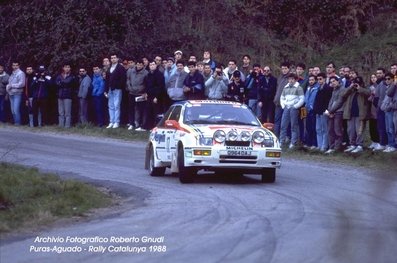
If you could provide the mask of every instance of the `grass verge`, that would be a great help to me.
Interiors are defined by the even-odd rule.
[[[327,155],[319,151],[310,150],[306,148],[302,147],[298,147],[292,150],[288,149],[283,150],[283,156],[296,159],[301,159],[306,160],[312,162],[317,162],[339,164],[361,167],[377,170],[387,171],[391,171],[395,170],[395,166],[397,162],[397,152],[392,153],[374,152],[371,150],[367,149],[360,153],[355,154],[351,153],[338,152],[330,155]]]
[[[137,140],[138,141],[146,141],[149,136],[149,131],[141,131],[127,130],[127,127],[121,127],[116,129],[110,128],[112,129],[100,128],[89,123],[84,125],[80,124],[69,128],[62,128],[56,125],[50,126],[38,127],[32,128],[24,126],[24,128],[30,131],[37,132],[41,132],[41,131],[57,133],[64,134],[77,134],[81,135],[99,137],[121,139],[131,141]]]
[[[22,166],[2,162],[0,165],[0,233],[5,233],[22,229],[39,227],[53,222],[58,219],[76,216],[84,216],[90,209],[108,206],[111,204],[112,200],[110,196],[89,185],[73,180],[61,180],[58,176],[48,173],[41,173],[35,168],[26,168]]]

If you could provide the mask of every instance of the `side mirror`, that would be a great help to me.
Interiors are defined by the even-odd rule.
[[[165,127],[169,129],[180,129],[180,127],[179,123],[175,120],[166,120],[165,123]]]

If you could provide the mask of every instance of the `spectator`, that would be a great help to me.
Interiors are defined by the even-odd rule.
[[[244,76],[248,76],[250,73],[252,69],[251,62],[251,58],[248,54],[244,54],[246,55],[243,55],[242,60],[243,63],[240,70],[244,75]]]
[[[165,69],[162,65],[162,57],[158,55],[154,57],[156,58],[154,59],[157,66],[157,69],[162,73],[164,73]]]
[[[51,87],[51,77],[46,74],[46,70],[44,66],[40,66],[35,77],[34,78],[28,96],[32,104],[33,122],[33,127],[42,126],[48,124],[48,97],[49,91]],[[41,123],[39,120],[39,112],[41,117]]]
[[[197,71],[195,62],[188,62],[188,65],[189,73],[185,79],[184,82],[184,91],[185,95],[188,100],[199,100],[204,99],[204,79],[202,75]]]
[[[298,78],[296,74],[290,73],[288,76],[288,84],[284,88],[281,94],[280,99],[280,106],[284,109],[281,122],[280,142],[283,144],[286,143],[287,131],[290,125],[291,129],[291,142],[289,146],[290,150],[296,146],[299,136],[299,124],[298,126],[299,108],[304,104],[304,95],[302,87],[301,88],[298,82],[297,83]]]
[[[203,63],[205,64],[209,64],[212,71],[214,71],[217,63],[212,59],[211,54],[209,50],[205,50],[203,54]]]
[[[232,82],[232,80],[233,72],[237,70],[237,65],[235,60],[229,60],[228,67],[223,71],[226,76],[228,77],[229,81],[229,83],[228,84]],[[240,71],[241,74],[240,77],[242,81],[245,81],[245,75]],[[247,82],[248,84],[248,81]]]
[[[93,88],[92,92],[92,96],[94,104],[96,120],[96,124],[100,127],[104,127],[104,98],[105,86],[105,82],[102,76],[102,71],[98,66],[94,66],[93,69],[93,75],[92,84]]]
[[[298,82],[301,87],[302,87],[304,94],[306,93],[308,83],[308,79],[306,75],[305,74],[306,65],[301,62],[296,65],[296,73],[298,77]],[[307,115],[306,106],[305,108],[304,105],[299,109],[299,116],[298,121],[300,138],[299,138],[302,143],[306,143],[305,140],[305,124]]]
[[[19,62],[15,61],[12,63],[12,67],[13,71],[9,78],[6,88],[10,100],[11,112],[13,116],[14,124],[17,125],[21,125],[21,111],[20,113],[23,90],[25,86],[25,80],[26,82],[25,73],[20,69],[20,65]]]
[[[344,151],[347,152],[357,153],[363,151],[363,145],[364,139],[363,135],[365,127],[368,109],[367,102],[371,92],[367,87],[365,87],[363,79],[361,77],[357,77],[352,83],[345,91],[343,96],[345,101],[343,116],[347,121],[348,134],[349,138],[349,142],[350,146]]]
[[[285,62],[281,64],[281,72],[282,74],[278,77],[277,84],[277,88],[275,97],[273,101],[275,105],[275,111],[274,130],[275,134],[278,138],[280,137],[280,133],[281,121],[283,113],[283,109],[280,104],[280,99],[282,92],[284,88],[288,83],[288,75],[290,72],[290,64],[287,62]]]
[[[180,60],[176,62],[176,69],[177,67],[176,73],[171,76],[169,81],[166,85],[167,89],[167,93],[169,97],[172,101],[173,102],[181,101],[186,99],[185,95],[183,91],[184,85],[183,86],[184,81],[188,74],[184,70],[184,66],[185,66],[182,60]]]
[[[317,76],[317,81],[319,86],[313,107],[313,111],[316,115],[316,128],[317,144],[321,152],[326,152],[328,149],[329,140],[328,135],[328,115],[324,114],[329,104],[332,94],[332,89],[329,85],[325,83],[326,77],[325,73],[319,73]]]
[[[375,95],[376,85],[377,78],[375,74],[371,74],[370,79],[370,84],[369,89],[371,93],[371,94],[368,98],[368,109],[369,129],[371,143],[369,146],[370,149],[373,149],[379,145],[379,135],[377,129],[377,119],[376,108],[373,103]]]
[[[4,70],[4,64],[0,63],[0,123],[5,122],[5,118],[4,103],[6,96],[6,87],[8,83],[9,77],[9,76]]]
[[[393,63],[390,67],[390,73],[392,73],[395,77],[397,74],[397,63]]]
[[[267,122],[274,123],[274,117],[275,105],[273,101],[276,93],[277,87],[277,79],[271,74],[271,70],[269,66],[265,66],[263,70],[263,85],[262,85],[260,90],[259,91],[259,101],[258,105],[261,110],[262,122]]]
[[[200,61],[196,63],[197,69],[198,72],[203,75],[204,73],[204,63],[201,61]]]
[[[88,120],[88,99],[91,95],[92,91],[92,81],[88,74],[85,67],[80,67],[79,72],[80,79],[80,83],[78,92],[79,104],[79,120],[81,124],[86,124]]]
[[[58,92],[58,103],[59,125],[61,127],[70,128],[71,126],[72,99],[75,93],[77,88],[78,82],[75,76],[71,74],[71,68],[70,64],[66,62],[63,66],[61,74],[56,77],[55,82]]]
[[[110,62],[109,58],[105,57],[107,58],[103,58],[103,72],[106,72],[110,67]]]
[[[228,88],[226,84],[225,83],[224,74],[223,76],[222,68],[218,65],[217,65],[213,74],[205,83],[205,86],[208,90],[208,99],[213,100],[222,100],[226,96]]]
[[[205,64],[204,67],[202,75],[203,75],[204,79],[204,83],[212,76],[213,70],[211,68],[210,64]],[[206,97],[208,96],[208,92],[207,87],[205,91],[205,95]]]
[[[316,66],[314,66],[313,69],[312,74],[315,76],[317,76],[321,71],[320,67]]]
[[[385,98],[383,100],[381,106],[381,111],[382,109],[385,113],[385,118],[387,138],[388,143],[386,149],[382,152],[387,152],[387,153],[396,151],[396,147],[395,134],[396,136],[395,128],[393,120],[394,115],[393,104],[393,97],[395,97],[396,89],[396,84],[395,86],[393,82],[394,80],[394,75],[390,72],[385,74],[386,94]]]
[[[384,81],[384,79],[386,71],[384,68],[380,67],[376,70],[377,83],[373,103],[377,110],[377,128],[379,136],[379,145],[372,150],[377,151],[382,151],[386,149],[387,142],[388,142],[386,130],[385,113],[380,107],[386,95],[386,85]]]
[[[33,127],[33,118],[32,105],[32,101],[33,100],[29,99],[29,95],[31,92],[31,88],[35,74],[35,73],[32,66],[27,66],[26,68],[25,75],[26,79],[25,80],[25,85],[22,98],[21,109],[21,123],[23,124],[27,124],[31,127]]]
[[[164,76],[157,68],[155,61],[150,61],[149,66],[150,70],[146,77],[144,82],[145,84],[145,89],[144,91],[146,95],[147,101],[145,109],[145,116],[144,121],[143,128],[137,128],[136,131],[151,130],[155,125],[156,118],[157,114],[162,113],[161,97],[164,95],[163,92],[165,89],[165,85]]]
[[[174,59],[172,57],[168,57],[167,60],[167,64],[165,69],[164,72],[165,83],[167,84],[169,81],[170,77],[174,74],[175,74],[176,70],[176,64],[174,63]]]
[[[313,75],[310,75],[308,79],[308,86],[307,90],[305,94],[305,106],[307,114],[306,121],[306,134],[305,141],[306,145],[312,149],[314,149],[317,147],[316,126],[316,114],[314,110],[314,105],[319,87],[317,83],[317,77]]]
[[[329,62],[326,66],[326,73],[327,77],[326,82],[327,83],[329,84],[330,78],[333,77],[337,77],[339,80],[339,76],[336,75],[336,67],[334,63],[333,62]]]
[[[120,124],[120,108],[122,97],[122,92],[125,87],[126,83],[126,74],[125,70],[122,65],[119,64],[119,60],[116,54],[111,54],[111,67],[107,70],[106,75],[106,86],[105,90],[106,90],[105,96],[109,97],[108,98],[109,118],[109,125],[105,128],[118,128]]]
[[[145,79],[149,72],[144,68],[143,60],[138,60],[136,63],[136,67],[132,68],[127,71],[127,81],[128,99],[129,105],[128,109],[129,115],[129,121],[130,125],[128,126],[128,130],[137,129],[143,127],[143,122],[144,114],[146,106],[146,101],[144,97],[142,97],[145,92]]]
[[[242,103],[246,103],[246,101],[247,89],[245,84],[240,78],[241,74],[238,70],[233,73],[233,82],[228,85],[228,90],[226,96],[226,100],[231,101],[239,102]]]
[[[178,50],[174,52],[174,60],[175,62],[181,60],[183,55],[183,52],[180,50]]]
[[[333,89],[331,98],[329,102],[328,107],[324,114],[328,115],[328,127],[329,145],[329,149],[324,154],[331,154],[336,151],[340,151],[342,146],[343,132],[343,109],[344,101],[343,99],[344,89],[342,89],[340,85],[339,80],[335,75],[329,78],[330,85]]]
[[[254,63],[252,72],[248,75],[246,80],[248,92],[247,96],[248,100],[248,105],[249,107],[256,116],[260,119],[262,118],[261,113],[261,109],[258,105],[259,94],[259,90],[263,90],[264,77],[262,74],[261,69],[261,65],[259,64],[255,64]]]

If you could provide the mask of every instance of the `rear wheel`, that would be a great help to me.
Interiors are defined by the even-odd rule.
[[[184,154],[183,147],[180,147],[178,150],[178,160],[177,158],[178,163],[179,175],[179,179],[181,183],[193,183],[196,172],[194,168],[186,167],[185,168],[184,161]]]
[[[165,172],[166,167],[155,167],[154,154],[154,150],[152,146],[150,149],[149,170],[149,174],[152,176],[162,176],[166,173]]]
[[[264,168],[261,173],[262,178],[261,178],[263,183],[274,183],[276,178],[276,169],[274,168]]]

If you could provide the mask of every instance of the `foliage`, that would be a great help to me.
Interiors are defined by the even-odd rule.
[[[397,9],[397,1],[391,0],[376,1],[372,0],[344,0],[335,2],[331,0],[238,0],[216,1],[204,0],[200,1],[186,0],[136,0],[132,1],[112,0],[95,1],[85,0],[44,1],[36,0],[28,1],[17,0],[0,2],[0,58],[9,65],[12,59],[18,59],[25,64],[46,64],[53,70],[58,70],[62,61],[67,60],[76,65],[92,65],[100,62],[102,57],[108,56],[110,52],[117,52],[122,56],[162,55],[169,56],[177,49],[182,49],[186,55],[192,53],[200,57],[204,49],[209,49],[217,60],[224,61],[231,58],[235,59],[246,53],[263,63],[277,65],[283,60],[312,62],[330,52],[330,48],[347,44],[366,35],[376,23],[385,23],[376,19],[381,14],[388,14],[391,18]]]

